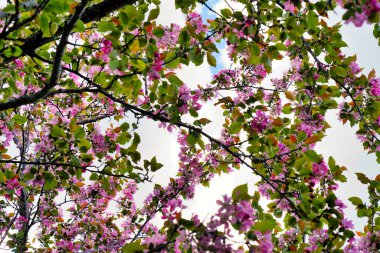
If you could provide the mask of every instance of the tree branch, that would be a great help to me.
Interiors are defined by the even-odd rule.
[[[62,58],[64,54],[67,42],[68,42],[68,38],[77,21],[79,20],[82,15],[85,8],[89,0],[83,0],[77,7],[75,12],[68,21],[64,27],[61,39],[57,47],[52,69],[51,77],[47,85],[37,92],[32,94],[13,99],[9,101],[4,103],[0,103],[0,111],[6,110],[11,108],[15,108],[17,107],[35,102],[47,95],[51,88],[52,88],[57,84],[61,70],[61,64]]]
[[[87,23],[98,20],[108,15],[112,12],[117,10],[125,6],[134,4],[138,0],[106,0],[100,3],[95,4],[85,9],[81,17],[81,21],[86,24]],[[64,30],[63,28],[59,28],[57,32],[51,37],[43,37],[42,31],[39,31],[31,35],[26,39],[24,44],[21,47],[23,55],[28,55],[34,52],[35,50],[43,45],[53,41],[63,34]],[[8,60],[13,60],[15,57],[8,58],[2,54],[0,56]],[[2,49],[5,50],[6,48]]]

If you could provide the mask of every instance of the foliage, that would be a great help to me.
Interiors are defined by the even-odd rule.
[[[0,133],[0,245],[18,252],[332,252],[377,252],[380,248],[380,175],[373,180],[362,173],[357,174],[359,181],[367,186],[370,198],[368,203],[354,196],[349,199],[357,209],[357,216],[368,218],[368,223],[362,232],[354,231],[344,212],[346,206],[335,194],[338,184],[346,181],[344,166],[337,165],[332,157],[323,157],[314,150],[315,144],[322,140],[328,127],[325,116],[328,111],[338,109],[340,121],[357,127],[357,135],[369,153],[375,153],[380,163],[380,80],[373,71],[366,76],[356,62],[356,56],[345,56],[341,49],[347,46],[340,33],[341,24],[328,25],[329,15],[340,6],[346,10],[341,20],[361,27],[365,21],[373,24],[375,38],[379,38],[380,3],[374,0],[344,1],[302,1],[296,0],[226,1],[243,7],[214,10],[206,1],[176,0],[175,5],[187,16],[185,25],[160,26],[155,20],[166,10],[160,10],[160,0],[64,0],[48,0],[26,1],[14,0],[2,9],[0,25]],[[166,167],[154,157],[146,157],[139,146],[142,137],[136,132],[143,117],[154,121],[177,137],[180,150],[177,176],[166,185],[156,185],[142,206],[136,205],[135,194],[142,183],[151,181],[156,171]],[[248,185],[242,185],[218,202],[219,211],[203,221],[197,214],[186,217],[184,201],[193,198],[198,186],[212,184],[213,176],[239,169],[249,170],[260,178],[253,193],[248,192]],[[220,69],[211,82],[190,87],[176,75],[181,66],[206,64],[220,68],[218,42],[228,44],[228,56],[233,63],[230,68]],[[206,101],[223,110],[224,124],[220,136],[205,131],[212,119],[201,117]],[[269,78],[273,62],[290,60],[290,66],[281,78]],[[198,4],[215,14],[215,19],[206,20],[194,10]],[[162,226],[155,225],[154,216],[163,220]],[[267,199],[268,205],[263,206],[263,199]]]

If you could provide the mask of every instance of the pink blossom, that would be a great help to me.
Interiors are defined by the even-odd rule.
[[[148,76],[149,80],[156,80],[160,78],[160,73],[158,73],[162,70],[164,62],[162,59],[162,55],[161,55],[157,52],[155,52],[155,58],[152,66],[151,67],[150,72],[149,70]]]
[[[102,47],[101,45],[100,51],[107,55],[112,51],[112,42],[108,40],[103,40],[102,43]]]
[[[181,31],[181,27],[179,25],[175,24],[171,24],[171,26],[169,26],[163,27],[164,31],[164,35],[160,38],[156,37],[154,38],[156,39],[158,48],[160,48],[164,50],[168,50],[172,48],[177,43],[178,39],[178,37]]]
[[[285,5],[285,10],[289,11],[290,13],[294,13],[295,11],[295,7],[293,3],[289,0],[285,2],[284,7]]]
[[[21,69],[25,68],[24,67],[24,66],[23,62],[19,59],[15,59],[14,62],[16,64],[16,68]]]
[[[18,189],[20,186],[19,182],[17,177],[13,177],[13,178],[6,181],[6,185],[8,189],[13,190],[19,191],[19,189]]]
[[[360,13],[356,12],[354,16],[350,17],[346,22],[346,23],[350,23],[351,22],[357,27],[361,27],[367,19],[367,17],[364,13]]]
[[[251,126],[252,130],[254,130],[260,133],[267,129],[267,128],[271,122],[270,117],[260,110],[257,110],[256,112],[256,116],[252,119]]]
[[[256,66],[255,65],[254,71],[256,75],[261,76],[261,78],[262,78],[266,77],[267,73],[265,69],[263,64],[261,64]]]
[[[359,73],[361,70],[357,63],[354,61],[352,61],[349,65],[350,68],[352,73],[355,74]]]
[[[370,88],[370,93],[375,96],[380,96],[380,78],[372,78],[369,80]]]
[[[319,245],[322,245],[324,241],[326,241],[329,237],[329,235],[327,233],[327,229],[314,229],[312,234],[309,238],[309,242],[311,245],[311,249],[312,251],[316,251],[318,249]]]
[[[313,163],[312,167],[312,171],[315,177],[321,179],[327,175],[329,171],[329,169],[326,165],[324,161],[323,161],[319,163]]]
[[[259,244],[258,248],[260,253],[272,253],[274,249],[274,247],[271,236],[271,232],[269,231],[265,233],[256,232],[257,237],[258,235],[259,240]]]
[[[293,59],[292,62],[292,68],[298,71],[298,69],[299,71],[302,65],[302,62],[299,57],[297,57]]]
[[[354,225],[353,225],[352,221],[344,218],[343,220],[342,218],[342,225],[344,228],[348,230],[349,229],[354,229]]]
[[[188,22],[193,26],[196,28],[196,33],[198,33],[198,34],[203,32],[207,32],[207,26],[205,25],[204,24],[202,20],[202,16],[199,14],[195,12],[192,12],[188,14]]]
[[[146,237],[143,242],[144,244],[148,245],[152,245],[154,247],[164,244],[166,241],[166,236],[164,235],[159,234],[155,234],[149,237]]]
[[[255,215],[254,217],[255,212],[251,205],[252,204],[248,201],[240,201],[236,206],[236,211],[235,215],[241,224],[241,226],[239,230],[241,232],[247,231],[254,223]]]

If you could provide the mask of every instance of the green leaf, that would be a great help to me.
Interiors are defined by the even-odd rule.
[[[129,243],[124,246],[123,245],[122,251],[123,249],[123,253],[140,253],[144,252],[145,247],[142,245],[140,240],[136,240],[135,242]]]
[[[82,22],[84,21],[78,20],[75,25],[75,29],[74,27],[73,32],[85,32],[85,24]]]
[[[309,201],[310,199],[308,195],[306,194],[302,194],[301,197],[301,208],[307,213],[309,213],[311,210],[311,206]]]
[[[153,35],[154,35],[159,38],[161,38],[165,33],[164,29],[160,28],[162,27],[157,27],[152,31]]]
[[[242,123],[237,121],[234,122],[229,126],[228,131],[229,134],[236,134],[240,132],[243,127]]]
[[[119,134],[117,138],[116,139],[116,143],[118,143],[122,145],[123,145],[130,141],[131,137],[131,136],[128,132],[124,132],[120,134]]]
[[[75,132],[74,134],[74,138],[77,140],[83,139],[85,135],[85,131],[82,127],[78,127]]]
[[[70,10],[70,6],[67,2],[60,0],[50,0],[45,8],[46,11],[51,12],[58,14],[64,14],[64,13],[69,11]]]
[[[123,26],[124,24],[124,26],[128,24],[129,18],[128,20],[128,16],[125,12],[121,11],[119,14],[119,18],[122,24]]]
[[[226,8],[224,9],[223,9],[220,11],[223,17],[228,18],[232,17],[233,14],[231,10],[232,9]]]
[[[53,137],[65,137],[65,133],[63,129],[55,125],[51,130],[50,133]]]
[[[361,173],[354,173],[357,175],[357,179],[363,184],[367,184],[370,183],[370,180],[365,174]]]
[[[89,176],[89,180],[94,181],[98,180],[99,177],[97,173],[92,173],[90,177]]]
[[[191,145],[195,145],[197,141],[198,136],[196,134],[190,133],[187,138],[187,142]]]
[[[185,29],[181,31],[179,35],[178,40],[180,44],[185,44],[190,41],[190,37],[191,38],[187,30],[185,30]]]
[[[264,220],[266,221],[261,221],[257,222],[253,225],[252,230],[257,231],[261,231],[259,232],[264,233],[268,231],[272,231],[276,226],[277,225],[275,221],[273,220]]]
[[[49,27],[49,19],[47,15],[48,14],[42,13],[39,17],[39,25],[42,31],[43,35],[43,37],[50,37],[51,35]]]
[[[110,184],[109,180],[105,177],[103,177],[101,181],[102,186],[106,189],[110,189]]]
[[[313,150],[308,150],[304,153],[304,157],[310,161],[315,162],[319,162],[321,161],[321,157]]]
[[[27,119],[25,116],[19,115],[17,114],[13,116],[12,119],[14,122],[20,125],[24,125],[22,124],[26,123]]]
[[[328,160],[328,164],[331,170],[332,169],[333,171],[334,167],[335,169],[336,163],[333,157],[330,156]]]
[[[305,167],[300,170],[299,171],[299,176],[303,176],[310,175],[312,171],[312,170],[306,167]]]
[[[190,59],[196,66],[200,66],[203,62],[204,58],[204,54],[201,51],[193,50],[190,53]]]
[[[86,139],[81,139],[81,140],[79,144],[79,148],[80,152],[85,153],[90,149],[92,145],[91,146],[91,142]]]
[[[329,230],[332,230],[330,231],[337,229],[339,227],[339,223],[338,219],[334,218],[329,218],[327,219],[328,223]]]
[[[50,190],[53,189],[58,185],[58,181],[53,177],[52,178],[46,179],[44,186],[45,191],[46,190]]]
[[[125,11],[128,16],[129,19],[132,19],[138,16],[138,12],[135,6],[131,5],[127,5],[125,8]]]
[[[238,186],[234,189],[232,193],[232,197],[233,201],[248,200],[250,199],[250,197],[248,193],[248,188],[247,184],[243,184],[243,185]]]
[[[318,17],[314,11],[310,10],[307,15],[306,18],[307,25],[312,29],[315,29],[317,27],[318,23]]]
[[[350,197],[349,200],[352,204],[356,206],[364,204],[363,203],[363,201],[358,197]]]
[[[157,163],[156,157],[155,156],[151,159],[150,163],[151,171],[154,172],[158,170],[164,166],[160,163]]]
[[[165,65],[170,68],[176,68],[180,62],[180,57],[176,55],[176,53],[172,51],[170,52],[169,52],[165,58],[165,63],[166,63]]]
[[[0,183],[5,183],[6,179],[6,175],[1,171],[0,172]]]
[[[22,53],[22,49],[20,47],[16,46],[11,46],[7,48],[3,51],[3,54],[7,57],[19,57]],[[9,85],[11,85],[10,82]]]
[[[16,11],[15,6],[14,4],[10,4],[8,5],[0,11],[4,12],[2,13],[15,14]]]
[[[111,69],[111,70],[115,70],[118,69],[119,65],[119,61],[118,59],[114,59],[110,61],[109,65]]]
[[[376,226],[380,226],[380,217],[376,217],[375,220],[375,224]]]
[[[216,59],[210,52],[207,52],[207,61],[211,66],[216,67],[217,64]]]
[[[346,69],[342,68],[344,67],[338,66],[337,66],[335,70],[336,74],[341,77],[345,77],[347,76],[347,72]]]
[[[154,20],[157,19],[158,16],[160,12],[160,9],[158,8],[151,10],[148,17],[148,21]]]
[[[134,137],[131,145],[127,150],[128,152],[132,152],[136,151],[137,148],[139,143],[140,143],[141,139],[140,141],[140,137],[135,131],[134,133]]]
[[[115,25],[111,22],[107,21],[103,21],[98,23],[98,32],[102,32],[102,33],[106,32],[110,32],[116,30],[116,29]]]

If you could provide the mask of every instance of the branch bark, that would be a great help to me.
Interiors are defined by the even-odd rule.
[[[37,101],[42,98],[46,96],[49,92],[58,82],[61,71],[61,62],[65,51],[69,36],[76,23],[81,17],[88,2],[88,0],[83,0],[77,7],[75,12],[70,18],[64,27],[60,41],[57,47],[52,69],[51,77],[48,83],[39,91],[35,93],[10,100],[10,101],[4,103],[0,103],[0,111],[18,107],[24,105],[32,103]]]
[[[95,4],[85,9],[81,17],[81,21],[86,24],[87,23],[98,20],[121,8],[125,6],[134,4],[138,0],[106,0],[100,3]],[[34,52],[38,48],[46,44],[55,40],[64,33],[64,28],[60,28],[52,37],[43,37],[42,31],[39,31],[33,34],[26,38],[25,43],[21,47],[23,54],[21,55],[28,55]],[[7,58],[4,54],[0,54],[0,56],[8,60],[9,61],[14,59],[14,57]],[[2,49],[5,50],[6,48]]]

